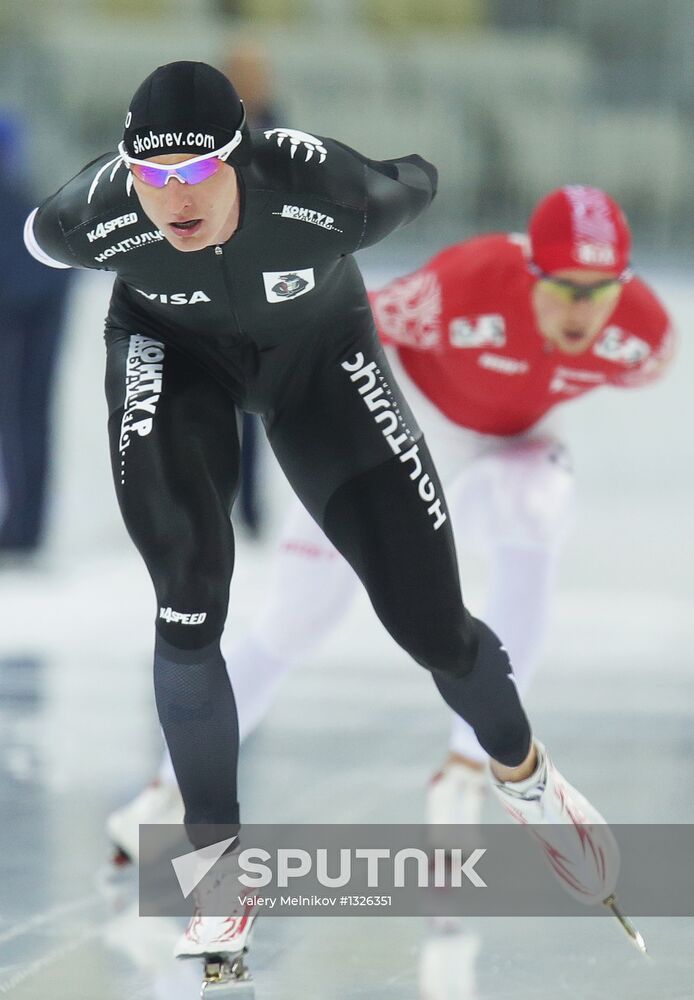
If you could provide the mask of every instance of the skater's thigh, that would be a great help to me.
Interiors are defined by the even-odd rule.
[[[182,613],[208,611],[204,632],[222,630],[218,620],[226,601],[219,587],[230,578],[233,566],[233,536],[228,516],[238,480],[239,447],[235,406],[227,391],[193,360],[162,341],[135,332],[109,329],[107,339],[106,391],[109,408],[109,434],[112,466],[117,495],[127,529],[146,562],[160,602]]]
[[[194,361],[162,342],[133,333],[111,338],[108,344],[106,386],[109,409],[109,430],[114,478],[120,498],[126,509],[139,505],[140,510],[130,510],[174,538],[177,532],[197,534],[205,527],[205,514],[216,521],[222,516],[227,520],[238,479],[239,447],[235,406],[227,391]]]
[[[377,343],[360,342],[350,348],[333,368],[316,372],[316,378],[323,381],[319,408],[304,398],[282,411],[282,418],[269,433],[272,446],[298,495],[365,585],[377,613],[393,636],[420,660],[431,659],[423,651],[438,628],[436,646],[444,645],[449,631],[457,633],[448,646],[458,651],[463,612],[452,533],[441,484],[424,439]]]
[[[274,553],[270,582],[262,608],[256,620],[256,626],[279,654],[286,657],[301,656],[335,627],[349,609],[358,586],[358,580],[353,570],[298,500],[294,499],[281,531]]]
[[[315,521],[323,529],[328,502],[344,484],[396,457],[400,460],[405,479],[409,474],[404,467],[406,461],[416,462],[417,443],[421,436],[415,417],[400,391],[374,331],[369,328],[343,338],[334,350],[328,338],[325,348],[315,348],[310,365],[310,376],[301,383],[299,391],[289,391],[265,422],[269,442],[294,491]]]
[[[509,439],[499,439],[484,453],[467,465],[449,491],[449,497],[456,539],[487,549],[494,545],[508,545],[524,548],[553,548],[561,544],[572,523],[574,496],[574,481],[569,453],[562,443],[548,435],[530,435]]]

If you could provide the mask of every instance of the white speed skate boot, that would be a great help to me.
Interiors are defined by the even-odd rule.
[[[642,954],[646,954],[646,943],[630,919],[620,911],[615,894],[619,872],[619,848],[611,830],[596,808],[559,773],[542,744],[536,740],[537,766],[534,773],[522,781],[500,781],[491,775],[493,789],[506,812],[518,823],[528,826],[542,849],[554,873],[569,894],[589,907],[603,902],[613,913],[633,944]]]
[[[427,795],[427,824],[464,824],[479,827],[483,803],[488,787],[487,775],[484,769],[476,769],[461,761],[449,759],[444,764],[440,771],[433,776],[430,782]]]
[[[488,783],[485,769],[477,769],[460,760],[450,757],[430,781],[427,794],[426,811],[429,844],[433,848],[462,848],[470,851],[482,845],[481,817],[483,804],[488,791]],[[441,918],[440,925],[448,925],[449,919]]]
[[[115,848],[113,860],[115,865],[121,866],[139,862],[139,824],[168,824],[180,826],[184,823],[184,804],[177,784],[165,783],[157,780],[148,785],[132,800],[124,806],[109,815],[106,822],[107,833]]]
[[[535,741],[538,759],[537,767],[531,776],[519,782],[501,782],[491,774],[492,786],[503,807],[516,822],[528,826],[556,876],[569,894],[586,905],[605,904],[615,915],[633,943],[642,953],[646,952],[644,940],[631,922],[617,907],[615,892],[620,865],[619,847],[603,816],[557,770],[542,744]]]
[[[460,848],[469,852],[482,846],[483,840],[481,823],[482,807],[488,792],[488,780],[485,768],[476,768],[450,755],[439,771],[431,777],[427,791],[426,804],[427,835],[430,848]],[[429,926],[439,934],[452,934],[460,928],[460,917],[439,915],[431,917]]]
[[[536,742],[538,762],[535,772],[528,778],[518,782],[500,782],[492,775],[493,788],[503,807],[516,822],[528,826],[542,849],[554,873],[571,896],[588,906],[603,902],[614,893],[620,866],[619,848],[610,829],[602,815],[575,789],[559,773],[542,744]]]
[[[182,959],[202,958],[204,966],[203,997],[213,995],[251,998],[253,994],[252,980],[244,959],[255,918],[254,907],[251,903],[243,904],[238,897],[248,892],[239,882],[238,858],[232,854],[221,858],[195,891],[196,908],[187,928],[179,940],[174,952],[175,957]],[[206,915],[224,912],[229,916]]]

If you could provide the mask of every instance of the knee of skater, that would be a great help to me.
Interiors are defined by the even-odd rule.
[[[156,623],[158,632],[174,645],[183,648],[197,648],[221,637],[228,609],[229,584],[231,572],[212,571],[206,564],[201,571],[201,561],[194,563],[181,560],[176,568],[154,577],[157,600]]]
[[[181,650],[195,650],[204,648],[215,642],[220,642],[224,624],[223,620],[208,619],[197,625],[186,627],[184,623],[172,620],[168,622],[159,609],[156,625],[156,634],[161,637],[171,646]],[[163,609],[165,614],[168,609]]]
[[[470,677],[474,684],[480,681],[481,676],[492,671],[506,678],[510,669],[509,655],[496,633],[483,621],[472,616],[464,608],[464,618],[457,623],[455,630],[441,630],[440,634],[443,640],[435,652],[436,660],[425,663],[434,673],[456,679]]]
[[[196,592],[190,595],[167,595],[159,599],[157,606],[156,631],[171,645],[181,649],[192,649],[201,648],[221,638],[227,613],[226,602],[221,603],[218,594],[213,599],[208,595]]]
[[[561,543],[571,526],[574,495],[574,478],[568,453],[563,446],[554,442],[529,442],[523,447],[517,446],[504,456],[494,479],[491,512],[493,518],[492,535],[496,543],[532,548],[551,548]]]
[[[455,623],[443,622],[432,623],[432,628],[420,630],[416,637],[403,637],[399,644],[422,666],[434,673],[453,678],[462,678],[471,673],[478,659],[479,637],[473,625],[474,620],[469,618]]]

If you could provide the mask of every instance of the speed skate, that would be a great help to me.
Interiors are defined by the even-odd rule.
[[[636,948],[644,955],[647,951],[644,939],[628,917],[622,913],[617,903],[616,888],[620,865],[619,847],[608,825],[598,810],[561,775],[541,743],[536,741],[537,765],[534,773],[523,781],[512,783],[492,779],[494,792],[508,814],[518,823],[527,827],[541,848],[554,874],[568,893],[586,906],[604,905],[612,912]]]
[[[199,884],[196,890],[196,909],[174,951],[175,957],[186,960],[199,957],[203,963],[202,997],[231,998],[238,1000],[252,1000],[254,993],[252,980],[245,959],[255,918],[252,906],[239,900],[238,891],[238,856],[232,854],[223,856],[215,866],[208,880]],[[227,912],[229,916],[205,916],[208,911]]]

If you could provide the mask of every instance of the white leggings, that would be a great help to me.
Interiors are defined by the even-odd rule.
[[[484,547],[490,563],[488,598],[480,616],[499,636],[509,653],[521,694],[527,688],[545,633],[557,558],[572,515],[573,479],[566,450],[547,429],[538,428],[514,438],[483,435],[455,425],[440,413],[409,379],[393,351],[388,356],[396,376],[422,428],[445,489],[456,542]],[[247,635],[223,650],[235,693],[242,739],[257,725],[269,707],[283,674],[294,664],[306,658],[334,628],[348,611],[360,581],[297,500],[282,530],[265,602]],[[485,757],[470,726],[454,715],[450,748],[468,758],[483,761]],[[162,776],[171,780],[170,766],[164,761]]]

